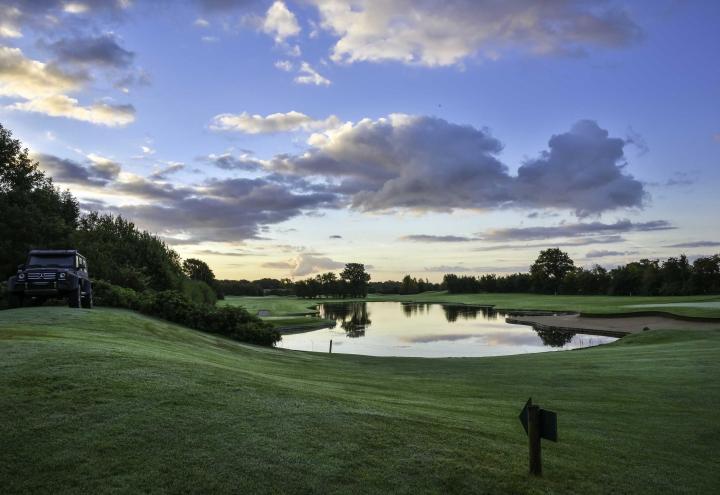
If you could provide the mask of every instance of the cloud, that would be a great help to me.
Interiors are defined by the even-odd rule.
[[[335,261],[330,258],[309,254],[302,253],[292,260],[267,262],[262,264],[263,268],[285,269],[289,270],[290,275],[300,277],[321,272],[344,268],[345,263]]]
[[[477,239],[470,237],[450,235],[429,235],[418,234],[414,235],[409,235],[403,236],[398,240],[415,242],[434,243],[448,243],[469,242]]]
[[[334,208],[338,206],[337,197],[332,193],[295,191],[290,186],[264,178],[250,179],[213,179],[195,187],[176,187],[169,183],[162,184],[140,178],[113,183],[113,188],[140,199],[137,203],[115,207],[115,211],[136,220],[146,228],[170,237],[183,238],[193,241],[230,241],[257,238],[263,226],[283,222],[304,212],[325,208]]]
[[[592,250],[587,252],[585,256],[587,258],[598,258],[618,256],[623,256],[633,254],[637,254],[637,251],[625,251],[603,250]]]
[[[256,114],[252,115],[245,112],[238,114],[220,114],[214,117],[210,125],[211,129],[217,131],[230,131],[253,134],[287,132],[296,131],[307,131],[334,128],[341,124],[339,120],[334,114],[323,120],[316,120],[300,112],[292,111],[285,113],[275,113],[264,116]]]
[[[261,169],[263,166],[263,162],[246,153],[239,156],[234,156],[228,152],[220,155],[212,154],[200,159],[205,160],[217,167],[224,170],[238,170],[255,171]]]
[[[331,81],[320,74],[307,62],[302,62],[297,75],[294,79],[295,82],[299,84],[315,85],[320,86],[327,86],[331,84]]]
[[[572,239],[567,241],[557,242],[527,243],[503,244],[478,247],[472,250],[481,252],[488,251],[522,249],[556,247],[572,247],[596,244],[612,244],[625,242],[625,239],[619,235],[610,235],[608,236],[603,236]]]
[[[295,36],[299,34],[301,30],[299,25],[295,16],[287,7],[283,2],[278,0],[273,3],[266,13],[262,26],[262,31],[274,37],[276,43],[283,43],[287,38]]]
[[[103,66],[117,68],[127,68],[132,64],[135,54],[121,47],[113,34],[108,33],[98,36],[84,36],[69,38],[63,38],[46,46],[48,50],[55,55],[58,63],[86,66]]]
[[[583,223],[562,224],[555,226],[523,227],[515,228],[493,229],[478,234],[481,239],[487,241],[520,241],[584,236],[602,234],[613,234],[636,231],[655,231],[676,229],[669,222],[662,220],[634,223],[629,220],[619,220],[614,223],[591,222]]]
[[[167,180],[169,175],[171,175],[181,171],[185,169],[185,164],[178,162],[167,162],[167,165],[153,172],[149,177],[150,179],[157,180]]]
[[[66,183],[95,186],[102,186],[117,178],[120,172],[120,165],[110,160],[94,155],[89,155],[87,164],[82,164],[72,160],[60,158],[56,156],[47,154],[38,154],[33,157],[38,161],[40,168],[50,174],[54,180],[62,183]]]
[[[510,2],[498,2],[491,0],[456,0],[444,2],[415,2],[411,0],[386,0],[381,2],[365,0],[350,2],[338,0],[313,0],[320,13],[320,27],[339,38],[332,50],[331,59],[339,63],[395,61],[432,67],[457,64],[471,56],[493,60],[513,52],[527,53],[535,55],[581,54],[592,48],[617,48],[632,44],[641,37],[641,30],[626,11],[611,4],[601,5],[575,0],[547,2],[537,2],[533,0],[517,0]]]
[[[90,23],[102,17],[119,18],[133,3],[129,0],[87,0],[79,1],[55,0],[3,0],[0,6],[0,37],[6,37],[17,38],[23,36],[23,30],[28,29],[56,34],[59,25],[73,29],[85,28]]]
[[[329,239],[341,239],[344,237],[340,235],[331,235],[330,234]]]
[[[575,124],[569,132],[553,136],[549,142],[549,150],[542,153],[538,158],[527,161],[518,169],[515,204],[540,204],[560,208],[574,209],[578,216],[585,216],[620,207],[636,207],[642,205],[646,195],[642,183],[623,172],[626,165],[623,150],[626,143],[623,139],[608,137],[608,132],[600,128],[594,121],[584,120]]]
[[[670,248],[688,248],[709,247],[713,247],[720,246],[720,242],[712,241],[695,241],[691,242],[687,242],[675,244],[667,245],[663,247]]]
[[[8,107],[10,109],[44,114],[55,117],[63,117],[111,127],[125,126],[135,121],[135,110],[133,106],[128,104],[122,105],[111,105],[106,103],[98,102],[82,107],[76,99],[63,95],[55,95],[12,104]]]
[[[475,272],[482,271],[482,269],[475,267],[469,267],[462,265],[441,265],[437,266],[433,266],[427,267],[423,270],[427,272],[451,273],[456,272],[454,273]]]
[[[336,261],[326,257],[316,256],[308,254],[300,254],[295,260],[295,265],[291,272],[291,276],[305,276],[314,273],[344,268],[345,263]]]
[[[29,99],[53,96],[63,93],[77,90],[85,80],[85,77],[64,72],[55,66],[26,58],[20,49],[0,46],[0,96],[17,97]]]
[[[288,60],[279,60],[274,63],[274,66],[280,70],[287,72],[289,72],[293,70],[294,66],[292,62]]]
[[[350,195],[353,208],[368,211],[379,211],[401,208],[420,210],[449,211],[453,209],[530,208],[571,209],[579,216],[628,207],[642,207],[646,195],[642,183],[624,172],[623,140],[612,138],[593,121],[582,121],[574,125],[569,132],[551,137],[548,150],[522,165],[517,176],[512,176],[506,166],[497,157],[504,145],[486,130],[452,123],[435,117],[395,114],[377,120],[365,119],[312,135],[308,141],[311,146],[303,155],[279,155],[269,165],[280,171],[298,174],[331,177],[341,182],[338,191]]]
[[[63,93],[77,91],[85,81],[85,76],[67,73],[54,66],[26,58],[19,48],[0,47],[0,96],[16,97],[25,100],[9,105],[9,109],[45,114],[52,116],[69,118],[107,126],[124,126],[134,121],[136,111],[132,105],[114,105],[103,102],[96,102],[88,106],[81,106],[77,100]]]

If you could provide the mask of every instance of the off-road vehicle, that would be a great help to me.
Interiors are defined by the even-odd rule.
[[[21,307],[24,303],[41,304],[48,299],[66,298],[69,306],[75,308],[93,308],[92,285],[88,273],[87,260],[76,250],[30,250],[25,264],[19,265],[17,274],[11,277],[8,282],[8,289],[11,307]]]

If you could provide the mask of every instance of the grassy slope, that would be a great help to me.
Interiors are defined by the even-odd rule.
[[[426,360],[315,354],[252,348],[120,310],[74,310],[45,307],[0,312],[0,484],[6,494],[21,491],[64,493],[118,491],[234,492],[413,493],[481,492],[546,493],[713,493],[720,484],[720,428],[716,419],[720,405],[720,332],[655,331],[624,338],[616,344],[585,350],[495,358]],[[528,479],[526,439],[516,416],[530,394],[540,404],[559,413],[560,442],[544,444],[545,478]]]

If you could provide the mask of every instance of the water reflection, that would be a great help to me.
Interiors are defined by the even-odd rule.
[[[554,347],[563,347],[572,341],[576,334],[576,333],[567,331],[552,329],[538,329],[533,326],[533,329],[541,339],[544,345]]]
[[[333,340],[333,352],[385,356],[413,356],[430,357],[503,355],[585,347],[615,341],[612,337],[577,334],[561,331],[535,330],[530,326],[506,323],[504,314],[491,308],[443,304],[403,304],[395,302],[353,302],[349,303],[327,303],[319,305],[320,316],[336,321],[336,328],[284,335],[280,347],[301,350],[327,351],[329,340]]]
[[[369,314],[366,302],[353,302],[349,303],[327,304],[320,305],[320,315],[325,318],[333,320],[345,331],[347,336],[351,338],[355,338],[364,336],[366,327],[372,323],[369,318]]]

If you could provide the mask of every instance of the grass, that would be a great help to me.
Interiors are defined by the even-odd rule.
[[[73,310],[57,306],[0,311],[0,483],[3,493],[104,493],[108,492],[275,493],[714,493],[720,485],[720,428],[716,419],[720,403],[720,331],[652,331],[623,338],[614,344],[583,350],[491,358],[442,359],[386,358],[305,353],[246,346],[122,310]],[[528,478],[526,438],[516,417],[527,397],[558,413],[560,443],[544,442],[544,478]]]

